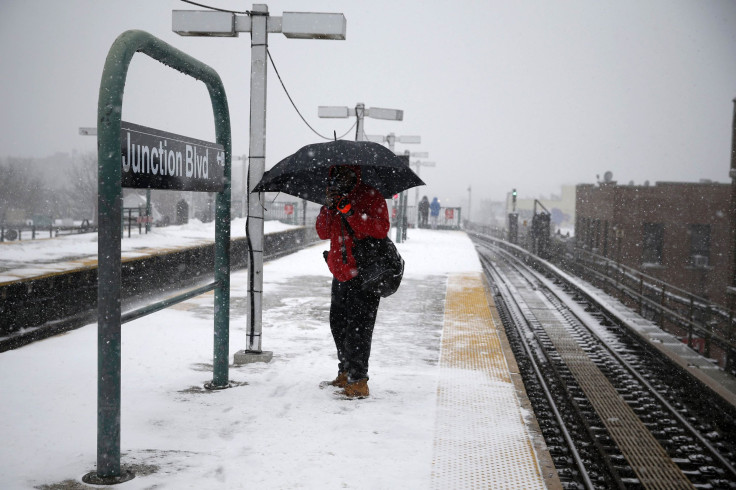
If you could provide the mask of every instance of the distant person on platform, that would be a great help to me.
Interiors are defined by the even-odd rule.
[[[418,205],[418,210],[420,219],[419,224],[419,228],[427,228],[428,224],[428,219],[430,203],[426,195],[423,196]]]
[[[441,207],[440,203],[435,196],[429,206],[430,210],[430,221],[432,229],[436,229],[440,212]]]
[[[326,255],[327,264],[333,276],[331,293],[330,328],[336,345],[338,361],[338,373],[336,379],[325,384],[344,389],[343,394],[350,398],[363,398],[369,396],[368,381],[368,367],[373,331],[380,299],[380,295],[361,290],[362,279],[359,274],[353,252],[354,242],[370,236],[379,239],[387,237],[390,226],[389,214],[385,199],[377,190],[361,182],[360,166],[339,166],[330,167],[327,191],[327,205],[322,207],[316,221],[316,229],[320,239],[330,239],[330,248]]]

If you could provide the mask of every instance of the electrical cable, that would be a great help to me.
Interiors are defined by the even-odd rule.
[[[254,257],[249,229],[250,215],[250,193],[247,198],[248,202],[248,213],[246,217],[246,237],[249,261],[248,264],[248,278],[249,282],[248,297],[250,310],[249,325],[249,335],[250,345],[245,349],[248,350],[253,346],[255,334],[255,307],[254,288],[255,284]],[[247,189],[250,189],[250,171],[247,177]]]
[[[236,11],[224,9],[213,7],[199,3],[189,0],[179,0],[185,3],[217,11],[230,13],[239,14],[255,15],[259,15],[261,13],[256,13],[249,11]]]
[[[294,102],[285,85],[281,77],[269,50],[267,48],[267,54],[273,68],[280,82],[282,87],[293,107],[299,116],[302,120],[309,128],[314,133],[321,138],[330,141],[334,138],[327,137],[321,134],[314,129],[307,121],[301,113]],[[357,118],[355,123],[341,136],[336,139],[341,139],[347,135],[355,127],[357,123]]]

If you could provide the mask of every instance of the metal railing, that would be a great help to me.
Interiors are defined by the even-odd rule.
[[[89,220],[84,220],[78,225],[47,225],[41,226],[22,224],[0,224],[0,242],[7,242],[27,240],[32,240],[44,238],[52,238],[64,235],[87,233],[96,231],[96,228],[91,224]]]
[[[736,346],[734,335],[736,328],[733,299],[728,307],[720,305],[632,268],[623,265],[612,260],[577,247],[574,252],[574,260],[568,263],[575,269],[575,274],[594,284],[600,285],[606,293],[613,294],[629,306],[637,309],[640,315],[656,323],[666,331],[675,327],[674,335],[687,336],[686,342],[689,346],[695,348],[707,357],[711,357],[714,344],[723,351],[723,366],[729,369]]]
[[[462,228],[462,207],[441,207],[439,214],[437,217],[437,229],[453,229],[457,230]],[[418,221],[417,220],[417,206],[407,206],[406,211],[406,216],[409,227],[414,227]],[[426,226],[420,222],[420,228],[432,228],[432,217],[428,215]],[[390,209],[392,226],[395,220],[394,209],[392,206]]]
[[[637,311],[643,317],[655,323],[664,330],[682,339],[689,346],[709,358],[714,358],[726,371],[733,372],[736,368],[736,290],[730,295],[729,306],[718,304],[610,259],[581,248],[572,248],[573,240],[552,240],[552,260],[557,266],[603,290]],[[497,238],[502,246],[514,249],[520,249],[505,241],[504,230],[490,227],[472,226],[477,232]],[[519,239],[520,244],[527,244],[527,240]]]

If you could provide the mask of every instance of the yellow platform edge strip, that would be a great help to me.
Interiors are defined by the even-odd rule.
[[[559,481],[547,453],[547,460],[541,467],[535,448],[540,449],[540,435],[527,401],[523,404],[519,397],[519,380],[515,361],[511,358],[511,367],[507,361],[510,350],[488,286],[480,272],[449,275],[447,283],[444,320],[440,357],[440,378],[438,387],[437,414],[432,471],[432,488],[464,487],[471,488],[559,488]],[[530,433],[529,420],[534,420],[537,435]],[[541,447],[546,450],[542,440]]]

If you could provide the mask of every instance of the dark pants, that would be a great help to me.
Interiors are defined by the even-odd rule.
[[[347,372],[350,382],[368,378],[368,368],[372,337],[380,296],[364,292],[360,288],[361,281],[359,277],[343,283],[333,278],[331,295],[330,326],[336,346],[339,363],[338,368],[340,372]]]

